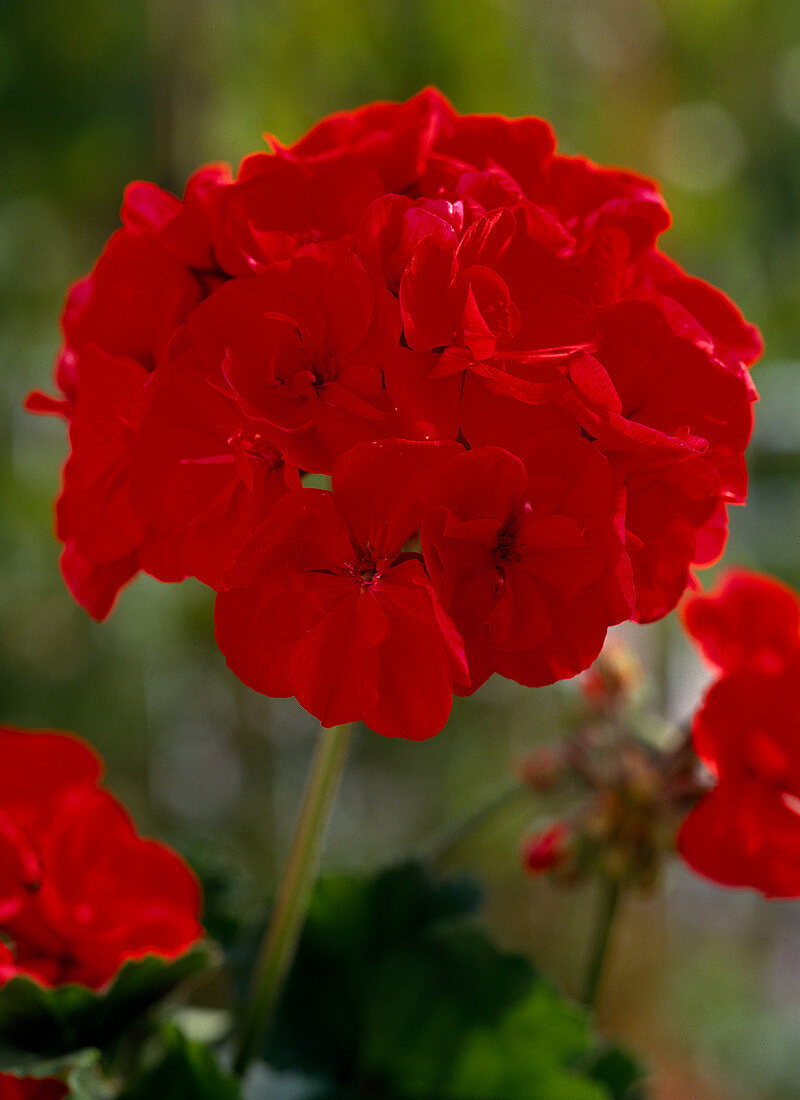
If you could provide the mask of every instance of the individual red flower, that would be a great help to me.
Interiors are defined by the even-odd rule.
[[[197,355],[213,379],[221,373],[247,416],[263,425],[263,433],[297,465],[306,470],[329,473],[336,457],[356,442],[392,434],[391,405],[383,386],[382,362],[399,337],[399,318],[390,295],[381,287],[375,286],[351,249],[340,242],[309,247],[303,254],[251,278],[230,281],[193,313],[187,328]]]
[[[800,627],[800,600],[790,589],[766,576],[739,571],[729,574],[711,596],[697,596],[688,601],[683,612],[685,624],[719,672],[692,724],[693,747],[714,778],[715,786],[690,813],[678,835],[678,850],[692,867],[713,880],[729,886],[750,886],[770,896],[800,897]]]
[[[106,983],[126,961],[154,953],[171,959],[183,953],[203,935],[198,919],[200,900],[197,881],[182,860],[164,845],[138,837],[126,812],[110,794],[97,788],[101,764],[89,748],[73,737],[53,732],[32,732],[3,727],[0,732],[3,766],[0,782],[0,932],[9,945],[0,951],[0,982],[21,974],[51,986],[74,981],[97,989]]]
[[[189,573],[217,589],[235,556],[281,494],[302,487],[298,470],[264,433],[264,425],[244,412],[220,372],[205,371],[192,348],[162,369],[148,386],[145,409],[132,455],[130,497],[138,514],[152,535],[138,553],[145,570],[167,581]]]
[[[283,497],[243,551],[228,578],[230,589],[217,595],[217,640],[230,666],[248,685],[271,696],[294,696],[326,726],[362,719],[379,734],[421,739],[439,732],[450,713],[454,683],[463,688],[467,677],[461,639],[439,601],[419,555],[406,547],[419,528],[422,514],[421,487],[445,457],[461,449],[457,444],[391,441],[357,445],[336,461],[331,492],[306,488]]]
[[[608,461],[580,435],[554,431],[535,436],[524,450],[524,460],[493,446],[458,454],[441,465],[427,490],[431,507],[422,526],[423,554],[436,591],[465,640],[472,691],[494,671],[533,687],[573,676],[590,665],[601,649],[608,625],[629,617],[633,599],[629,565],[621,541],[621,501]]]
[[[712,593],[705,595],[697,595],[687,601],[682,610],[683,623],[707,660],[721,672],[728,673],[749,667],[768,671],[781,669],[788,658],[800,648],[800,601],[792,589],[773,578],[743,570],[728,570]]]
[[[353,111],[335,114],[321,121],[289,149],[290,153],[313,163],[339,158],[343,149],[351,152],[376,169],[380,175],[385,193],[401,193],[411,191],[424,172],[433,143],[441,128],[456,116],[452,108],[436,89],[428,88],[404,103],[377,102]]]
[[[221,207],[223,233],[219,245],[218,255],[226,271],[233,275],[245,275],[265,269],[273,262],[287,259],[309,244],[341,238],[355,231],[368,205],[385,192],[376,168],[346,149],[340,149],[334,157],[314,159],[298,156],[278,147],[276,154],[256,153],[244,160],[234,184],[226,190]]]

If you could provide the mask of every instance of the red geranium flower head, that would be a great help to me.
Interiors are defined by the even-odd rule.
[[[165,581],[194,575],[219,591],[218,634],[232,667],[261,690],[298,697],[326,722],[359,716],[384,731],[425,737],[447,716],[450,690],[471,691],[493,671],[534,685],[570,676],[593,660],[609,625],[628,618],[646,622],[667,614],[691,582],[692,568],[714,562],[725,548],[728,506],[745,501],[745,459],[755,394],[747,371],[761,350],[760,337],[722,293],[687,275],[658,249],[670,216],[653,180],[558,153],[550,126],[542,119],[460,114],[433,88],[403,103],[377,103],[325,119],[289,148],[269,137],[270,149],[245,158],[235,176],[216,164],[196,172],[181,199],[140,181],[127,188],[120,228],[91,272],[67,296],[56,376],[60,397],[31,396],[31,409],[62,413],[70,422],[70,453],[57,509],[63,573],[74,596],[96,617],[107,615],[119,590],[140,568]],[[428,699],[436,718],[424,722],[408,701],[412,657],[425,652],[436,672]],[[404,538],[382,546],[360,532],[372,508],[375,523],[396,523]],[[391,495],[406,476],[418,494],[411,518]],[[352,628],[354,647],[323,661],[321,648]],[[310,488],[308,476],[334,474],[332,495]],[[401,709],[393,722],[382,700],[390,695]],[[398,612],[400,580],[409,616]],[[347,503],[355,484],[362,503]],[[465,650],[470,676],[459,669]]]

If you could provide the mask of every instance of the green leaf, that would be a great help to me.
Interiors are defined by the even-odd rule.
[[[210,948],[202,945],[174,960],[166,960],[157,956],[148,956],[125,964],[109,985],[97,991],[72,983],[50,988],[24,977],[16,977],[0,986],[0,1029],[6,1049],[4,1057],[12,1060],[34,1055],[42,1059],[56,1058],[87,1047],[104,1049],[127,1031],[134,1021],[186,979],[208,968],[211,958]]]
[[[613,1054],[592,1035],[584,1011],[560,997],[523,957],[498,950],[472,918],[480,895],[469,881],[438,881],[417,864],[403,864],[371,878],[336,877],[324,879],[317,885],[298,952],[265,1052],[266,1061],[278,1070],[299,1072],[327,1082],[326,1100],[355,1100],[360,1096],[413,1100],[621,1100],[638,1075],[638,1066],[620,1052]]]
[[[78,1063],[68,1073],[66,1079],[69,1090],[66,1100],[107,1100],[113,1093],[104,1082],[97,1063]]]
[[[161,1097],[171,1100],[241,1100],[240,1084],[237,1080],[222,1071],[210,1049],[203,1044],[186,1039],[176,1027],[164,1029],[163,1038],[166,1049],[157,1064],[142,1075],[119,1095],[119,1100],[154,1100]]]
[[[592,1057],[584,1063],[586,1072],[595,1080],[604,1083],[615,1100],[643,1100],[646,1096],[642,1082],[644,1075],[643,1067],[627,1052],[616,1046],[604,1046],[593,1052]]]
[[[51,1077],[63,1078],[75,1067],[88,1065],[93,1066],[99,1060],[99,1051],[92,1049],[81,1050],[61,1057],[45,1059],[39,1055],[29,1052],[21,1051],[0,1042],[0,1073],[18,1077],[28,1077],[40,1079]]]

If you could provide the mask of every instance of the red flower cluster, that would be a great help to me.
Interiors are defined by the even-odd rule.
[[[800,897],[800,600],[795,592],[771,578],[743,571],[729,572],[713,595],[693,597],[684,607],[684,625],[719,672],[693,722],[692,739],[696,752],[715,779],[715,785],[689,814],[680,831],[677,845],[683,858],[700,873],[724,885],[752,887],[771,897]]]
[[[441,728],[454,691],[471,692],[494,671],[534,686],[572,675],[591,664],[613,622],[659,618],[676,604],[693,566],[718,557],[726,537],[726,504],[744,500],[753,391],[746,368],[761,351],[758,334],[719,291],[685,274],[655,247],[670,218],[652,182],[555,152],[552,132],[544,120],[458,115],[437,91],[427,90],[404,104],[378,104],[326,119],[293,146],[247,157],[234,178],[220,166],[200,170],[179,200],[146,183],[126,190],[122,221],[92,273],[70,292],[63,319],[65,341],[56,370],[60,399],[31,395],[30,409],[61,412],[69,421],[71,450],[57,511],[64,577],[78,600],[97,618],[107,614],[120,587],[141,568],[166,581],[193,575],[220,591],[218,638],[234,671],[259,690],[297,697],[325,723],[363,718],[381,732],[422,738]],[[333,493],[302,486],[306,475],[333,475]]]
[[[0,726],[0,937],[0,983],[22,974],[50,987],[72,981],[97,989],[106,983],[125,961],[151,954],[175,958],[201,937],[199,888],[193,874],[178,856],[164,845],[138,836],[125,810],[109,793],[97,787],[101,763],[88,747],[73,737],[53,732],[34,732]]]

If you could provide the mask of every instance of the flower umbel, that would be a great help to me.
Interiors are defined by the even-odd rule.
[[[722,293],[681,271],[657,246],[670,217],[653,181],[559,153],[546,121],[459,114],[436,90],[427,89],[404,104],[379,103],[323,120],[298,142],[246,157],[235,177],[224,165],[204,167],[189,180],[182,200],[140,181],[126,190],[122,222],[91,273],[72,288],[64,309],[55,398],[33,393],[28,408],[66,417],[71,447],[57,508],[63,574],[76,599],[98,619],[108,614],[121,587],[142,569],[165,581],[196,576],[219,592],[218,639],[233,669],[259,691],[297,697],[326,723],[361,720],[390,735],[424,738],[442,728],[455,693],[473,692],[493,671],[533,686],[569,677],[590,666],[615,622],[658,619],[676,605],[695,567],[715,561],[725,546],[728,504],[744,502],[753,389],[746,369],[760,354],[760,337]],[[436,444],[442,461],[422,486],[417,457]],[[392,519],[393,497],[406,482],[420,495]],[[334,475],[333,496],[307,486],[308,475]],[[363,533],[370,524],[392,528],[392,540]]]

